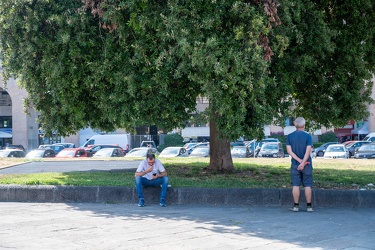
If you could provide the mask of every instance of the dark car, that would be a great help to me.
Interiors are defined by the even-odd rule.
[[[12,158],[21,158],[25,157],[26,153],[22,150],[18,149],[6,149],[4,150],[0,150],[0,157],[5,158],[7,157]]]
[[[32,159],[45,158],[51,158],[55,157],[56,154],[54,150],[49,148],[46,148],[42,149],[35,149],[29,152],[25,157],[26,158]]]
[[[97,152],[101,149],[106,148],[117,148],[121,150],[124,156],[126,154],[124,149],[118,145],[106,144],[101,144],[99,145],[95,145],[89,148],[86,148],[86,150],[88,157],[92,157]]]
[[[324,153],[328,146],[333,144],[337,144],[339,142],[328,142],[326,143],[325,143],[319,147],[315,148],[315,153],[316,157],[323,157],[324,155]]]
[[[355,156],[354,155],[357,149],[358,150],[362,145],[366,144],[370,144],[372,142],[370,141],[355,141],[346,145],[345,146],[349,152],[349,157]]]
[[[369,144],[362,145],[356,152],[355,151],[354,158],[359,159],[371,159],[375,158],[375,144],[371,143]]]
[[[269,143],[264,143],[258,154],[258,157],[268,157],[277,158],[281,158],[285,157],[284,151],[281,143],[279,142],[267,142]]]
[[[251,157],[251,153],[250,149],[246,146],[233,146],[231,150],[231,154],[232,158],[247,158]]]

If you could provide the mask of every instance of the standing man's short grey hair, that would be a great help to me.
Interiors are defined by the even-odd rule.
[[[305,125],[305,119],[302,117],[297,117],[294,122],[295,127],[299,128],[303,128]]]

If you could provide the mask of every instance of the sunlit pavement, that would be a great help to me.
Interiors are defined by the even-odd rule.
[[[358,209],[344,208],[316,208],[312,214],[305,211],[292,212],[286,207],[239,206],[173,205],[162,207],[155,203],[148,204],[146,199],[146,206],[141,208],[134,204],[71,203],[26,203],[0,202],[1,219],[0,224],[0,249],[160,249],[311,249],[375,249],[375,214],[373,208],[362,208]]]

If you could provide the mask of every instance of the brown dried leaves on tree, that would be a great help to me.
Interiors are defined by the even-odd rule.
[[[105,11],[101,6],[101,4],[106,0],[82,0],[83,5],[81,9],[86,10],[90,9],[92,14],[99,17],[99,19],[102,18]],[[105,23],[101,23],[101,27],[104,29],[108,29],[110,33],[117,29],[117,24],[112,22],[110,24],[103,22]]]
[[[280,4],[278,0],[251,0],[252,3],[258,5],[262,5],[264,11],[269,18],[269,28],[272,28],[272,24],[275,26],[282,24],[277,12]],[[82,0],[83,5],[81,9],[86,10],[91,9],[91,13],[95,16],[102,18],[103,14],[106,11],[100,5],[106,0]],[[264,49],[265,53],[263,56],[263,60],[270,61],[274,54],[269,44],[269,38],[263,34],[259,34],[258,44]],[[117,27],[116,23],[110,22],[112,23],[101,23],[101,28],[110,30],[108,32],[113,32]]]

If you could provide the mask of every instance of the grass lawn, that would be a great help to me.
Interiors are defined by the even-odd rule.
[[[177,158],[173,159],[161,159],[168,172],[170,179],[170,184],[174,187],[192,187],[225,188],[231,187],[236,188],[290,188],[290,178],[289,174],[290,162],[290,158],[277,159],[261,158],[239,159],[234,159],[235,169],[234,173],[228,174],[224,174],[217,172],[213,172],[208,170],[209,159],[185,158]],[[375,184],[375,160],[342,159],[328,160],[320,158],[313,159],[314,173],[314,188],[319,189],[374,189],[371,184]],[[134,170],[130,171],[123,171],[50,173],[24,174],[11,175],[7,174],[0,174],[0,184],[44,185],[66,185],[89,186],[134,186]],[[23,159],[0,159],[0,167],[26,161]]]

